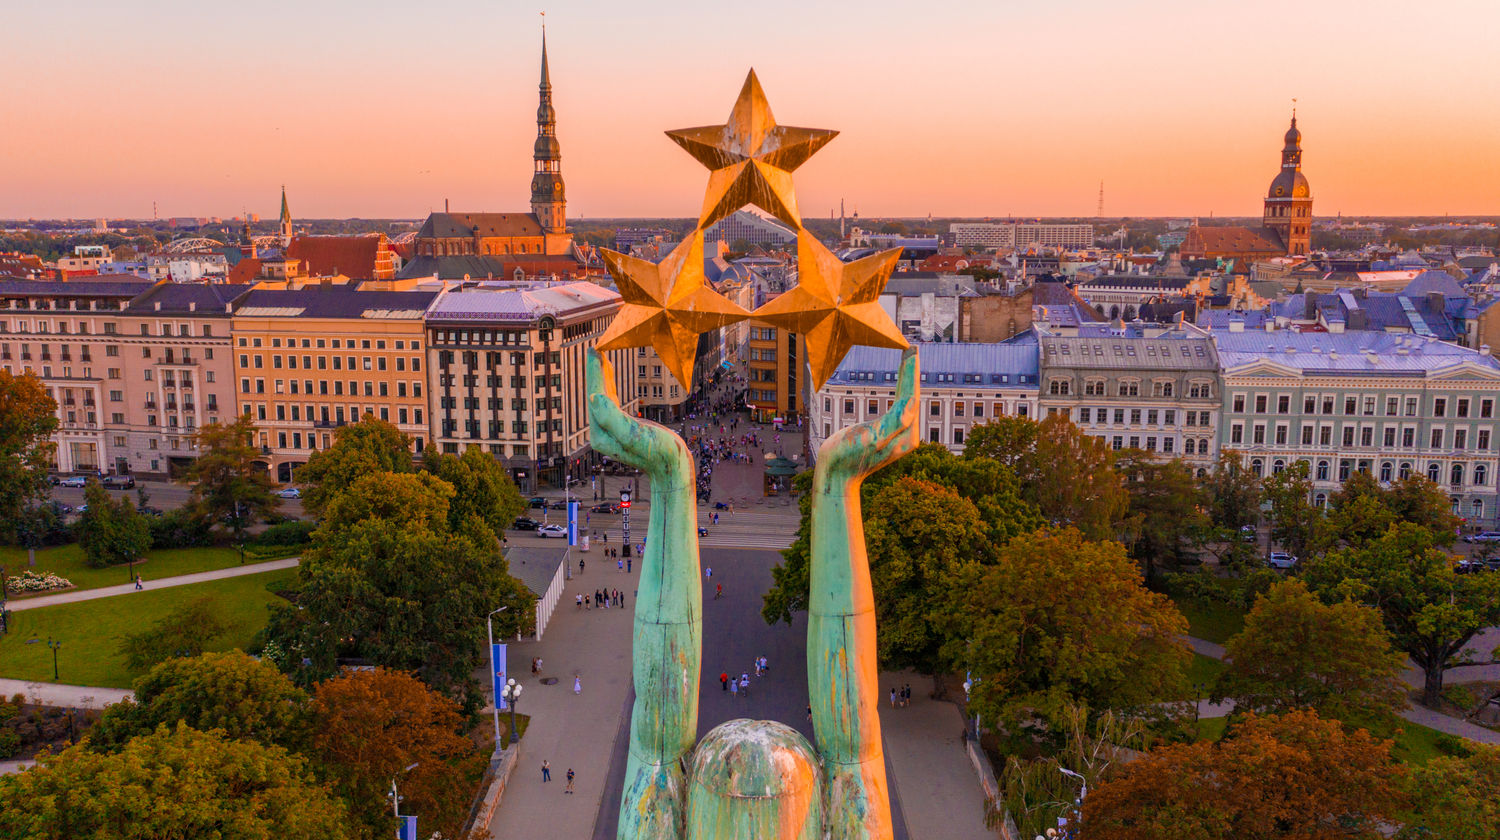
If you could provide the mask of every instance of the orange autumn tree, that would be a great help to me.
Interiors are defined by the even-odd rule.
[[[387,797],[391,779],[399,774],[399,789],[403,798],[402,813],[418,815],[424,834],[437,829],[446,837],[457,837],[486,761],[474,743],[461,734],[463,721],[457,704],[406,673],[378,669],[346,673],[318,685],[311,704],[314,734],[309,752],[351,807],[352,814],[365,826],[367,836],[394,836],[395,828]],[[402,770],[415,762],[418,766],[407,773]]]
[[[1086,840],[1338,840],[1384,837],[1380,829],[1401,812],[1403,770],[1390,757],[1390,742],[1377,740],[1364,730],[1346,731],[1338,721],[1321,719],[1311,711],[1300,711],[1278,716],[1246,716],[1223,741],[1165,746],[1127,764],[1089,793],[1084,803],[1081,837]]]

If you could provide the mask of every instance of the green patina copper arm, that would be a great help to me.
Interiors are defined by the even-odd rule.
[[[585,359],[592,447],[606,456],[645,471],[651,484],[651,504],[634,610],[633,679],[636,696],[631,716],[629,754],[617,836],[623,840],[669,840],[683,837],[687,788],[683,768],[696,739],[702,632],[702,609],[692,460],[684,440],[663,426],[627,416],[619,407],[611,364],[592,348]]]
[[[860,505],[860,488],[865,477],[917,447],[917,353],[912,347],[903,354],[898,377],[898,399],[881,418],[840,430],[820,446],[813,484],[808,644],[809,693],[817,745],[825,776],[824,823],[830,840],[888,840],[893,834],[878,714],[879,699],[875,610]]]

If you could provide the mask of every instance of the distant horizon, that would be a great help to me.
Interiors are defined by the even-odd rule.
[[[706,173],[661,132],[723,122],[748,68],[755,67],[778,122],[840,130],[841,134],[796,172],[799,201],[810,219],[840,205],[867,218],[923,218],[939,206],[959,217],[1093,218],[1104,183],[1104,218],[1255,217],[1277,171],[1283,135],[1295,106],[1317,217],[1500,215],[1500,112],[1474,104],[1500,100],[1500,77],[1484,63],[1499,14],[1492,0],[1434,0],[1418,12],[1393,0],[1265,0],[1254,7],[1173,0],[1066,0],[1043,7],[941,0],[916,10],[896,0],[870,0],[856,15],[836,6],[767,0],[752,11],[673,0],[634,6],[580,0],[547,14],[549,58],[571,218],[668,218],[692,213],[700,203]],[[192,216],[276,215],[284,183],[296,218],[419,218],[445,205],[473,211],[527,212],[542,35],[537,11],[467,0],[435,0],[418,10],[337,0],[312,4],[267,0],[253,8],[172,0],[74,0],[8,9],[7,118],[16,129],[0,135],[0,218],[148,218]],[[1373,60],[1440,43],[1413,61]]]
[[[940,214],[930,215],[931,222],[1023,223],[1031,221],[1081,223],[1103,222],[1197,220],[1200,224],[1218,221],[1258,221],[1263,217],[1259,213],[1244,215],[1207,215],[1175,214],[1089,217],[1057,215],[975,216]],[[66,217],[0,217],[0,222],[95,222],[101,219],[107,222],[141,222],[161,224],[176,219],[219,219],[218,224],[240,223],[244,217],[219,214],[165,214],[155,218],[97,215]],[[1314,212],[1314,223],[1342,218],[1346,221],[1392,220],[1500,222],[1500,212],[1489,214],[1418,214],[1400,213],[1323,216]],[[693,222],[696,216],[620,215],[577,217],[569,215],[568,220],[570,230],[576,223],[595,222]],[[423,222],[428,216],[335,216],[299,217],[293,214],[294,225],[321,222]],[[929,215],[912,215],[848,216],[846,221],[927,222]],[[263,215],[252,225],[275,226],[276,218]],[[803,216],[807,220],[830,221],[828,216]],[[451,211],[457,213],[482,211],[456,209]],[[524,211],[492,211],[497,212],[528,212]]]

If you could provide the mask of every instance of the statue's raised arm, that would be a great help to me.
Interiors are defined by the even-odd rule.
[[[904,351],[899,369],[897,399],[881,418],[840,430],[821,445],[813,481],[808,642],[809,694],[816,740],[825,775],[825,828],[833,840],[887,840],[893,834],[878,714],[876,621],[859,494],[864,477],[914,449],[917,444],[917,352],[911,348]]]
[[[612,365],[592,348],[587,352],[587,384],[593,448],[616,461],[644,470],[651,484],[650,509],[634,611],[633,650],[634,705],[631,713],[629,750],[618,832],[619,838],[681,838],[687,793],[682,762],[695,745],[702,637],[702,599],[696,531],[697,516],[692,458],[683,440],[662,425],[628,416],[619,406]]]

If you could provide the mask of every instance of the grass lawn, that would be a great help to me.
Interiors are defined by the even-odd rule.
[[[130,688],[135,674],[128,672],[118,650],[125,634],[139,632],[177,608],[201,597],[211,597],[216,614],[231,628],[210,647],[211,651],[248,647],[255,633],[268,621],[268,605],[279,600],[272,592],[284,580],[288,583],[295,579],[296,570],[288,569],[159,590],[148,591],[11,613],[11,632],[0,638],[0,677],[52,683],[52,655],[45,642],[49,637],[63,642],[59,655],[59,683],[79,685]]]
[[[1201,718],[1197,723],[1198,740],[1217,742],[1223,735],[1227,727],[1228,717],[1213,717],[1211,718]]]
[[[1223,662],[1201,654],[1194,653],[1192,661],[1187,670],[1186,675],[1190,685],[1200,685],[1204,687],[1203,694],[1206,698],[1210,688],[1217,680],[1226,667]]]
[[[147,552],[146,562],[135,564],[135,570],[145,581],[231,567],[239,565],[239,553],[231,547],[203,547],[179,549],[158,549]],[[129,565],[96,569],[85,564],[81,548],[75,543],[38,550],[35,571],[52,572],[71,581],[75,589],[83,590],[130,583]],[[27,555],[25,549],[0,546],[0,564],[5,566],[8,574],[16,574],[27,569]],[[263,562],[274,557],[252,555],[247,548],[246,563]],[[297,556],[301,549],[295,549],[280,556]]]
[[[1437,748],[1438,739],[1444,737],[1445,733],[1410,721],[1402,720],[1398,722],[1401,732],[1394,737],[1393,756],[1403,763],[1414,765],[1425,765],[1434,758],[1446,754]]]
[[[1195,637],[1220,644],[1243,630],[1244,614],[1237,610],[1221,603],[1196,599],[1178,598],[1173,600],[1190,624],[1190,634]]]

